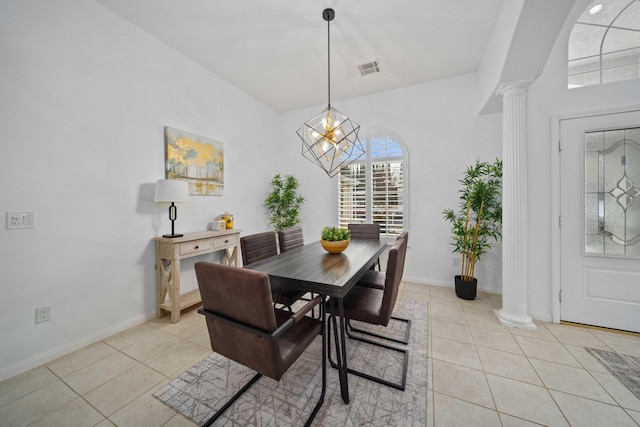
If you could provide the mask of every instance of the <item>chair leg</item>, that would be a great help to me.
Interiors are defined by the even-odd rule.
[[[381,271],[381,267],[380,260],[378,257],[377,260],[371,265],[370,270],[374,270],[375,271],[377,266],[377,271]]]
[[[273,301],[273,305],[274,311],[277,307],[277,304],[279,304],[283,307],[287,309],[289,312],[293,312],[291,307],[292,306],[281,302],[279,302],[280,298],[280,290],[279,288],[277,292],[274,297],[272,293]]]
[[[315,312],[315,307],[313,307],[311,313],[311,317],[316,320],[320,320],[322,315],[319,311],[318,316],[319,317],[316,317]],[[312,300],[314,297],[314,293],[310,293],[310,296]],[[306,301],[306,298],[302,298],[305,299]]]
[[[325,332],[327,328],[326,327],[325,302],[325,298],[323,295],[322,302],[320,309],[320,315],[322,323],[321,333],[322,343],[322,388],[321,395],[311,414],[310,415],[305,424],[305,427],[309,427],[315,418],[321,407],[323,405],[326,392],[327,368],[326,364],[327,356],[327,347],[326,343],[327,335]]]
[[[203,427],[208,427],[212,425],[233,403],[259,379],[263,375],[258,373],[246,384],[229,400],[211,417],[203,424]]]
[[[308,419],[305,423],[305,427],[309,427],[315,418],[321,407],[323,405],[326,394],[327,372],[326,360],[327,362],[326,328],[325,297],[323,297],[322,303],[320,306],[320,316],[322,320],[321,332],[320,335],[322,339],[322,385],[320,397]],[[258,373],[253,377],[211,417],[203,424],[203,427],[210,427],[230,406],[262,376],[262,374]]]
[[[355,370],[351,368],[347,368],[347,371],[352,374],[399,390],[404,391],[406,386],[406,381],[408,366],[409,351],[405,349],[402,349],[374,341],[359,337],[349,335],[350,338],[356,340],[374,345],[401,353],[402,353],[404,357],[402,371],[402,378],[400,383],[396,383]],[[328,328],[328,341],[329,345],[328,350],[328,360],[333,368],[337,368],[338,366],[331,358],[330,328]],[[330,313],[329,318],[334,317]]]
[[[350,338],[358,338],[353,336],[350,332],[356,332],[390,341],[400,343],[405,345],[409,343],[409,339],[411,324],[411,320],[394,316],[391,316],[391,318],[398,321],[405,322],[407,326],[406,332],[404,338],[400,339],[393,338],[386,336],[381,335],[360,329],[353,327],[350,322],[350,319],[347,319],[347,326],[346,330],[347,334]]]

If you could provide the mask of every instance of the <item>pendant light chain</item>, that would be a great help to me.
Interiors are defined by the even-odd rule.
[[[327,60],[328,66],[328,105],[330,108],[331,92],[331,76],[330,72],[331,68],[330,63],[330,25],[331,19],[327,20],[327,37],[328,43],[327,41],[328,47],[328,62]]]

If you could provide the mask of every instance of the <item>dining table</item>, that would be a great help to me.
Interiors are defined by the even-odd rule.
[[[349,393],[346,348],[346,334],[343,303],[344,298],[358,281],[374,264],[387,247],[384,241],[352,238],[347,248],[342,253],[329,253],[324,249],[319,241],[309,243],[243,267],[268,274],[273,285],[314,293],[329,298],[329,308],[332,315],[332,326],[334,330],[337,364],[342,398],[345,404],[349,404]],[[339,335],[337,328],[339,322]]]

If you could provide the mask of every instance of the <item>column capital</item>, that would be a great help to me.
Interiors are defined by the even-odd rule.
[[[530,85],[533,83],[534,79],[532,78],[524,79],[500,83],[496,91],[496,95],[503,96],[503,97],[511,95],[524,94]]]

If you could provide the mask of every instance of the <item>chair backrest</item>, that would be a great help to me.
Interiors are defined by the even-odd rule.
[[[277,245],[275,232],[269,231],[241,237],[240,240],[240,247],[242,255],[243,265],[248,265],[266,258],[277,255]]]
[[[251,270],[209,262],[198,262],[194,265],[204,310],[268,333],[272,332],[278,327],[273,304],[269,278],[267,274]],[[278,339],[269,340],[229,322],[206,316],[212,350],[224,356],[272,378],[280,376],[282,360]]]
[[[303,234],[301,226],[295,226],[290,228],[281,230],[278,231],[278,237],[279,241],[280,251],[282,253],[300,246],[304,246],[304,241]]]
[[[403,239],[407,241],[407,246],[408,244],[408,233],[407,231],[403,231],[397,238],[397,240],[399,239]]]
[[[388,259],[386,271],[385,284],[381,309],[380,313],[383,325],[387,326],[392,314],[396,302],[400,284],[403,273],[406,254],[407,242],[405,239],[397,239],[388,254]]]
[[[357,239],[380,240],[380,224],[375,223],[373,224],[366,224],[354,223],[352,224],[348,224],[348,228],[351,232],[351,238]]]

